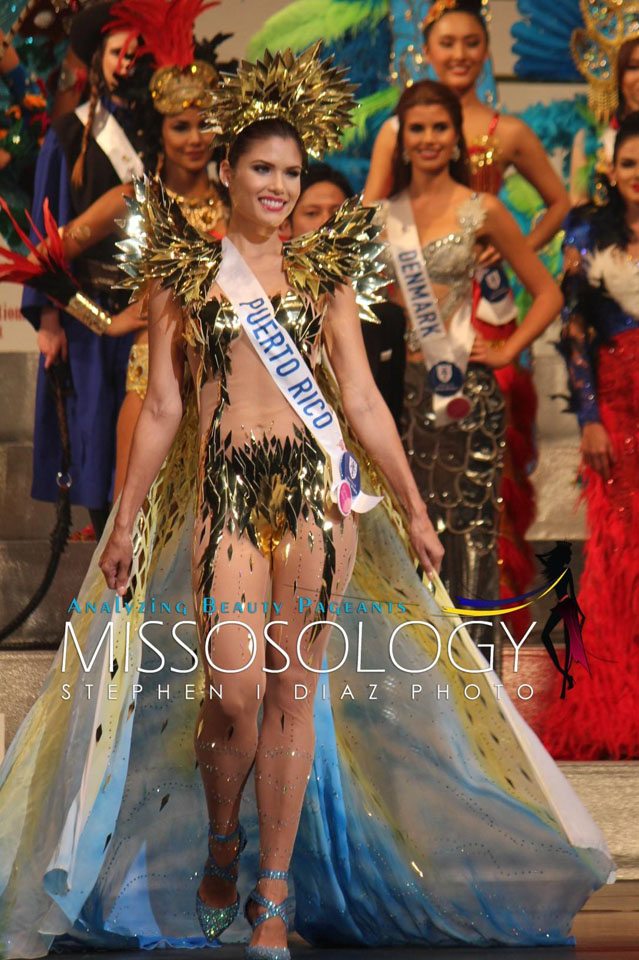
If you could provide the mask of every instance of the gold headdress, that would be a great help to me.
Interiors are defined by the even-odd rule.
[[[235,75],[225,75],[218,87],[209,91],[207,111],[216,130],[218,143],[230,145],[245,128],[258,121],[276,118],[287,121],[298,133],[308,153],[316,158],[328,150],[340,149],[341,131],[352,124],[351,115],[356,103],[353,96],[354,86],[346,82],[346,70],[333,66],[333,56],[321,61],[319,54],[321,42],[317,42],[301,54],[296,56],[290,49],[273,55],[267,50],[262,60],[255,63],[243,61]]]
[[[203,107],[210,87],[218,83],[219,75],[211,63],[195,59],[195,45],[193,37],[194,20],[204,11],[219,4],[219,0],[208,2],[201,0],[122,0],[114,5],[109,29],[125,31],[142,37],[142,41],[135,51],[136,59],[149,53],[156,67],[150,80],[149,89],[155,109],[163,115],[175,114],[192,106]]]
[[[639,39],[639,0],[581,0],[580,4],[586,29],[576,29],[572,35],[571,48],[575,65],[589,83],[588,106],[599,122],[608,122],[618,109],[619,101],[617,60],[620,49],[625,42],[634,38]]]

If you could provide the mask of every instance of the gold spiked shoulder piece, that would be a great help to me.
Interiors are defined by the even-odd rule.
[[[120,264],[127,276],[122,283],[123,287],[136,291],[144,289],[150,280],[160,280],[162,287],[171,287],[187,309],[202,301],[218,273],[221,261],[221,243],[193,228],[185,218],[178,204],[167,195],[160,180],[145,177],[134,181],[135,198],[128,200],[129,212],[125,225],[126,239],[118,243]]]
[[[383,291],[390,281],[383,258],[384,245],[376,240],[382,228],[377,217],[377,207],[363,205],[359,197],[354,197],[346,201],[321,228],[285,242],[283,247],[284,267],[290,283],[296,290],[316,301],[325,295],[333,294],[337,285],[350,283],[355,292],[362,318],[374,322],[379,322],[370,307],[383,299]]]

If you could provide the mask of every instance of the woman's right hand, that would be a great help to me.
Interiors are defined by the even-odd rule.
[[[66,361],[68,353],[66,333],[60,323],[58,311],[54,308],[46,308],[42,310],[40,327],[37,336],[37,346],[45,361],[45,370],[49,369],[59,356]]]
[[[148,322],[147,317],[141,315],[142,301],[135,301],[119,313],[112,316],[110,325],[105,332],[108,336],[117,337],[148,327]]]
[[[131,534],[115,525],[99,561],[99,565],[105,578],[108,588],[116,591],[118,595],[123,596],[126,591],[131,570],[133,550]]]
[[[581,452],[586,465],[592,468],[606,481],[610,478],[615,459],[614,448],[607,432],[601,423],[593,422],[585,425],[582,430]]]

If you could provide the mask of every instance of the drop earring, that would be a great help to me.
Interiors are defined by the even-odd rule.
[[[461,157],[461,151],[459,145],[460,144],[456,144],[451,154],[451,158],[453,162],[459,161]]]
[[[408,152],[405,148],[402,153],[402,157],[403,163],[407,165],[410,164],[410,157]]]

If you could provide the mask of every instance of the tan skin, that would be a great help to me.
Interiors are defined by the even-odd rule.
[[[619,149],[616,161],[611,165],[609,174],[612,182],[616,184],[626,206],[625,218],[633,238],[624,251],[635,261],[639,261],[639,136],[625,141]],[[603,424],[599,422],[587,423],[582,429],[581,442],[581,451],[585,464],[595,470],[605,481],[611,478],[615,463],[615,454],[611,440]],[[565,255],[565,267],[568,270],[580,268],[580,259],[578,251],[568,248]],[[577,335],[584,333],[578,317],[573,320],[576,326],[572,332]]]
[[[113,531],[99,562],[109,588],[123,595],[129,578],[132,553],[131,536],[135,518],[176,434],[182,415],[181,388],[185,357],[180,312],[171,293],[155,287],[149,302],[150,377],[148,390],[136,428],[127,477]],[[440,568],[443,552],[414,481],[393,420],[375,384],[366,358],[355,297],[350,287],[342,287],[330,300],[322,329],[325,345],[342,393],[344,411],[372,460],[385,472],[395,492],[408,511],[411,541],[422,563],[431,576]],[[276,136],[253,142],[233,167],[225,160],[220,169],[221,180],[229,186],[232,212],[227,234],[255,274],[268,296],[288,292],[288,281],[283,268],[280,229],[292,211],[299,196],[302,159],[296,141]],[[213,877],[204,877],[199,895],[212,906],[223,906],[235,900],[235,886]],[[285,946],[286,929],[278,917],[263,922],[252,934],[251,945]],[[280,903],[287,889],[281,880],[260,880],[260,892]],[[203,435],[208,429],[212,411],[202,405],[200,429]],[[196,360],[190,348],[186,355],[193,366]],[[213,287],[211,296],[222,296],[219,288]],[[256,415],[259,419],[259,398],[256,398]],[[249,910],[261,910],[254,903]]]
[[[485,34],[475,16],[453,10],[441,17],[432,28],[423,51],[426,61],[430,63],[439,81],[445,84],[460,100],[463,110],[463,132],[466,143],[470,144],[487,134],[495,110],[481,102],[476,91],[476,84],[489,51]],[[530,128],[517,117],[501,115],[497,130],[503,167],[513,166],[538,191],[546,207],[546,211],[526,238],[526,242],[534,252],[549,242],[559,229],[570,207],[569,198],[540,141]],[[389,120],[382,126],[374,147],[369,174],[364,193],[365,202],[371,202],[388,196],[392,186],[392,160],[397,136],[393,123]],[[481,253],[479,263],[490,264],[499,260],[495,248],[489,245]]]
[[[289,220],[289,234],[294,237],[319,228],[340,208],[347,198],[341,189],[335,184],[329,181],[322,181],[313,184],[302,194]]]
[[[639,41],[634,41],[628,63],[618,83],[625,107],[622,119],[629,114],[639,110]],[[570,184],[570,197],[573,207],[586,202],[590,199],[587,191],[583,191],[581,172],[587,164],[586,147],[586,130],[582,129],[576,134],[573,144],[571,155]]]
[[[421,245],[459,230],[456,211],[473,194],[470,189],[456,182],[450,175],[450,163],[459,136],[446,109],[440,105],[420,106],[411,107],[406,114],[403,147],[410,156],[412,175],[408,190]],[[511,215],[496,198],[486,194],[482,198],[486,215],[485,221],[477,236],[494,247],[508,261],[533,300],[529,311],[514,333],[501,345],[495,345],[476,334],[469,361],[479,362],[495,369],[508,365],[539,336],[561,309],[562,303],[561,293],[548,272],[529,247]],[[409,362],[424,362],[421,353],[408,353]]]
[[[59,356],[66,361],[68,353],[66,335],[60,321],[58,308],[51,306],[43,309],[41,313],[40,327],[37,336],[37,345],[45,360],[45,369],[49,368]],[[101,67],[109,91],[115,88],[117,71],[125,72],[131,62],[137,41],[124,32],[117,32],[108,35],[105,42]],[[138,311],[127,309],[111,319],[113,320],[106,335],[119,336],[141,327],[144,323],[139,320]]]

